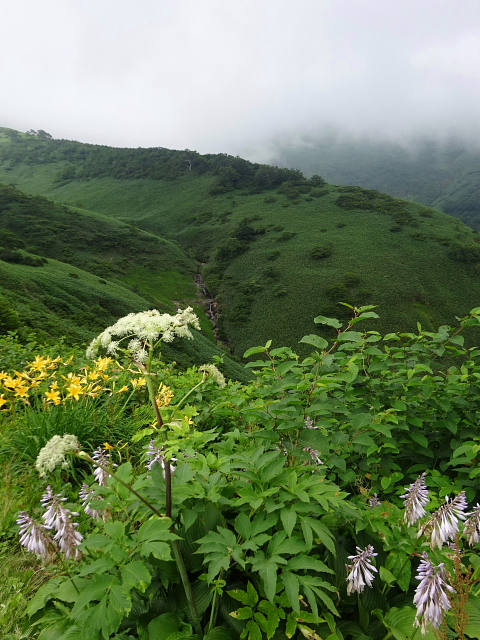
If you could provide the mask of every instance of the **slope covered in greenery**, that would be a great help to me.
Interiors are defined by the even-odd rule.
[[[346,310],[339,303],[379,305],[381,318],[368,328],[381,331],[414,330],[417,321],[427,328],[447,322],[478,304],[478,267],[480,255],[477,233],[455,219],[415,203],[398,200],[377,191],[327,185],[317,176],[307,181],[299,172],[283,173],[274,167],[262,166],[228,156],[195,156],[198,168],[189,165],[184,152],[161,150],[120,150],[19,134],[20,140],[3,135],[0,180],[13,182],[29,193],[46,195],[58,202],[82,206],[150,232],[159,233],[180,244],[189,256],[204,264],[203,271],[208,288],[216,294],[221,312],[219,326],[223,337],[240,356],[249,345],[273,338],[278,343],[293,345],[303,335],[315,329],[311,319],[319,314],[341,316]],[[156,153],[170,159],[163,164],[177,167],[174,173],[143,173],[141,178],[127,167],[147,166]],[[118,158],[107,171],[95,158],[97,151],[100,158]],[[70,161],[63,159],[64,150],[70,149]],[[68,166],[71,174],[60,174]]]
[[[437,208],[450,215],[457,217],[475,228],[480,229],[480,187],[478,177],[480,162],[480,150],[473,143],[453,138],[443,141],[427,138],[414,139],[406,143],[368,138],[359,138],[332,134],[320,136],[306,136],[296,144],[280,143],[274,153],[274,161],[282,166],[296,167],[308,175],[319,173],[329,181],[338,184],[358,185],[367,188],[379,189],[394,196],[414,200]]]

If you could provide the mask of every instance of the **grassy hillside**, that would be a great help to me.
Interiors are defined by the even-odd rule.
[[[23,137],[21,144],[3,136],[4,161],[0,166],[0,180],[12,182],[27,192],[47,196],[60,203],[81,206],[154,233],[159,233],[181,246],[190,258],[202,262],[207,285],[217,296],[221,312],[219,323],[223,337],[240,356],[246,348],[274,337],[276,344],[293,344],[305,334],[318,330],[312,319],[319,314],[345,316],[345,308],[337,303],[379,305],[380,320],[369,327],[379,331],[414,330],[418,321],[427,329],[452,320],[480,303],[479,273],[480,247],[478,234],[460,221],[424,206],[396,199],[376,191],[327,185],[318,178],[307,180],[297,172],[281,176],[274,167],[264,167],[226,156],[195,156],[201,171],[190,168],[184,160],[186,152],[168,152],[164,150],[110,150],[72,142],[62,146],[72,150],[70,162],[58,158],[62,147],[51,140]],[[174,164],[176,173],[159,173],[157,177],[146,169],[149,151],[163,153]],[[152,282],[143,265],[133,268],[127,277],[132,284],[147,286]],[[118,160],[101,172],[94,151],[105,159],[109,153]],[[114,177],[116,171],[128,175],[128,164],[148,177]],[[102,174],[94,178],[92,166]]]
[[[319,173],[329,181],[338,184],[357,185],[367,188],[378,189],[391,195],[416,201],[439,208],[444,212],[459,218],[475,228],[480,229],[480,193],[478,177],[480,162],[480,150],[469,143],[454,139],[443,141],[425,138],[412,139],[407,145],[392,141],[356,138],[334,134],[321,136],[306,136],[301,142],[279,144],[273,161],[283,166],[295,167],[308,175]]]

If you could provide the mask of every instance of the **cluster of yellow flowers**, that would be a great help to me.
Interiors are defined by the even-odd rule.
[[[41,356],[37,356],[34,360],[27,364],[24,371],[11,374],[0,371],[0,410],[6,411],[18,402],[29,405],[32,398],[43,397],[45,404],[50,405],[58,405],[64,402],[73,400],[77,401],[83,398],[96,398],[102,393],[123,393],[131,389],[127,384],[117,389],[117,378],[112,374],[123,369],[113,358],[107,357],[95,359],[93,366],[86,365],[79,374],[72,372],[63,375],[60,367],[69,365],[73,361],[73,356],[64,362],[60,357],[54,358]],[[130,380],[131,388],[135,389],[147,385],[144,377],[138,377]]]

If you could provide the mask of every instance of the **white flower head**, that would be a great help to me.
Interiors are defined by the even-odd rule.
[[[35,462],[35,466],[41,477],[51,472],[59,465],[63,468],[68,468],[68,462],[66,458],[66,453],[80,449],[80,444],[76,436],[69,434],[62,436],[54,435],[40,451]]]
[[[346,566],[348,572],[347,579],[347,594],[349,595],[355,592],[363,592],[365,585],[371,587],[375,576],[372,572],[377,572],[376,567],[370,562],[370,558],[377,556],[372,545],[368,545],[363,552],[360,547],[356,547],[358,555],[352,556],[348,556],[349,559],[353,560],[352,564]]]
[[[417,610],[415,622],[416,626],[421,626],[421,633],[425,634],[430,623],[436,628],[440,627],[443,621],[444,612],[448,611],[452,607],[446,591],[453,593],[455,590],[445,582],[446,575],[443,563],[435,567],[430,560],[428,554],[424,552],[422,562],[421,560],[416,578],[420,583],[416,589],[413,601],[417,608]]]
[[[419,519],[423,517],[427,513],[424,507],[429,501],[429,493],[425,483],[426,472],[418,477],[416,481],[406,488],[407,493],[399,497],[406,499],[404,501],[405,512],[404,515],[404,521],[411,526]]]
[[[117,354],[122,338],[130,338],[129,346],[135,359],[135,354],[139,357],[145,359],[145,343],[151,344],[161,339],[165,342],[171,342],[176,336],[180,337],[193,338],[189,326],[200,330],[199,321],[192,308],[187,308],[173,316],[169,314],[161,314],[157,309],[138,313],[132,313],[120,319],[113,325],[106,329],[92,341],[87,350],[87,357],[92,358],[96,356],[101,348],[106,349],[111,356]]]
[[[223,375],[219,370],[214,364],[205,364],[199,367],[199,371],[203,372],[207,374],[207,378],[213,378],[220,388],[224,388],[226,385],[225,377]]]
[[[454,540],[458,532],[459,519],[464,521],[469,514],[462,513],[467,509],[468,505],[466,500],[465,491],[463,491],[451,500],[446,496],[446,503],[439,508],[432,516],[424,528],[431,528],[431,548],[437,547],[441,548],[447,540]]]

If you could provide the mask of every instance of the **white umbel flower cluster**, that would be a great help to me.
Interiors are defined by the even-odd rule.
[[[413,601],[417,608],[415,624],[421,627],[422,634],[426,633],[430,624],[435,628],[439,628],[443,621],[444,613],[452,607],[446,591],[453,593],[455,590],[444,581],[446,576],[443,562],[439,566],[434,566],[430,560],[428,554],[425,552],[421,561],[416,578],[420,583],[417,587]]]
[[[54,435],[40,451],[35,462],[35,466],[41,477],[51,472],[59,465],[63,468],[68,468],[68,462],[65,456],[67,452],[80,449],[80,444],[76,436],[69,434],[65,434],[64,436]]]
[[[406,488],[407,493],[399,497],[406,499],[404,501],[405,512],[404,515],[404,521],[411,526],[419,519],[423,517],[427,513],[424,507],[429,503],[429,493],[425,483],[426,472],[418,477],[416,481]]]
[[[209,377],[213,378],[220,388],[224,388],[226,385],[225,377],[223,375],[219,370],[214,364],[206,364],[199,367],[199,371],[205,373],[209,379]]]
[[[101,349],[106,350],[109,355],[116,356],[121,339],[130,338],[128,347],[132,352],[133,357],[139,362],[145,362],[147,355],[146,346],[154,343],[161,339],[165,342],[171,342],[176,337],[193,338],[189,325],[196,329],[200,329],[199,321],[192,308],[188,306],[186,310],[180,311],[174,316],[167,314],[161,314],[157,309],[138,313],[132,313],[120,319],[113,325],[106,329],[92,341],[87,350],[86,354],[88,358],[95,358]]]
[[[378,571],[375,566],[371,563],[370,559],[378,555],[374,550],[373,545],[368,545],[363,551],[360,547],[356,547],[358,555],[352,556],[348,556],[349,559],[353,560],[352,564],[346,566],[348,572],[347,579],[347,594],[349,595],[355,592],[363,592],[365,585],[371,587],[375,576],[372,572],[376,572]]]

